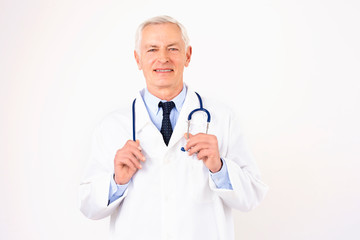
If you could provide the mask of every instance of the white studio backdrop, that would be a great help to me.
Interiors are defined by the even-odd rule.
[[[271,188],[262,205],[248,213],[234,211],[236,239],[259,240],[360,239],[360,146],[360,51],[359,42],[360,4],[357,0],[331,1],[314,0],[194,1],[90,1],[50,1],[0,0],[0,230],[0,239],[53,239],[105,239],[108,234],[108,220],[93,221],[85,218],[77,208],[77,190],[89,153],[92,130],[105,114],[124,104],[130,104],[135,93],[146,84],[133,59],[133,44],[136,27],[145,19],[162,14],[173,16],[187,27],[193,48],[192,60],[185,73],[185,81],[203,95],[210,95],[232,106],[241,115],[249,143],[262,173],[263,179]]]

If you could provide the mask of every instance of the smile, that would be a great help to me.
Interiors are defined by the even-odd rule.
[[[171,72],[174,70],[170,69],[156,69],[153,71],[158,72]]]

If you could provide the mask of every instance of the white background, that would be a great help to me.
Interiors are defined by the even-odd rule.
[[[242,117],[249,143],[262,173],[263,180],[271,187],[267,197],[259,207],[248,213],[235,212],[236,239],[260,240],[267,239],[285,240],[310,239],[360,239],[360,112],[360,3],[355,0],[297,0],[207,1],[183,0],[122,1],[68,0],[50,1],[0,0],[0,207],[0,239],[88,239],[105,239],[108,234],[108,220],[93,221],[85,218],[77,208],[77,189],[88,155],[92,130],[105,114],[124,104],[129,104],[136,92],[145,85],[142,74],[137,69],[133,56],[133,41],[136,27],[145,19],[160,14],[167,14],[176,18],[187,27],[193,48],[193,59],[185,74],[185,81],[203,95],[211,95],[233,106]],[[136,231],[141,230],[141,226],[136,226]]]

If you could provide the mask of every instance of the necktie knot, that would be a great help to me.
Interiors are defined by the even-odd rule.
[[[169,115],[171,111],[175,106],[174,102],[172,101],[168,101],[170,102],[159,102],[159,105],[157,106],[162,107],[163,111],[163,115]]]

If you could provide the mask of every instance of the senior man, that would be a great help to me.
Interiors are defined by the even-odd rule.
[[[95,130],[91,158],[79,190],[80,208],[84,215],[92,219],[99,219],[111,216],[110,227],[111,239],[124,239],[135,240],[154,239],[205,240],[220,239],[229,240],[234,239],[232,208],[242,211],[249,211],[259,204],[266,194],[267,187],[260,179],[259,170],[246,147],[242,133],[239,127],[239,121],[230,109],[209,98],[202,97],[183,82],[183,71],[190,63],[192,51],[185,28],[173,18],[166,16],[159,16],[146,21],[138,27],[134,54],[139,70],[143,71],[147,87],[140,91],[133,102],[131,101],[121,109],[108,115]],[[192,123],[188,126],[189,113]],[[192,113],[195,108],[201,110]]]

